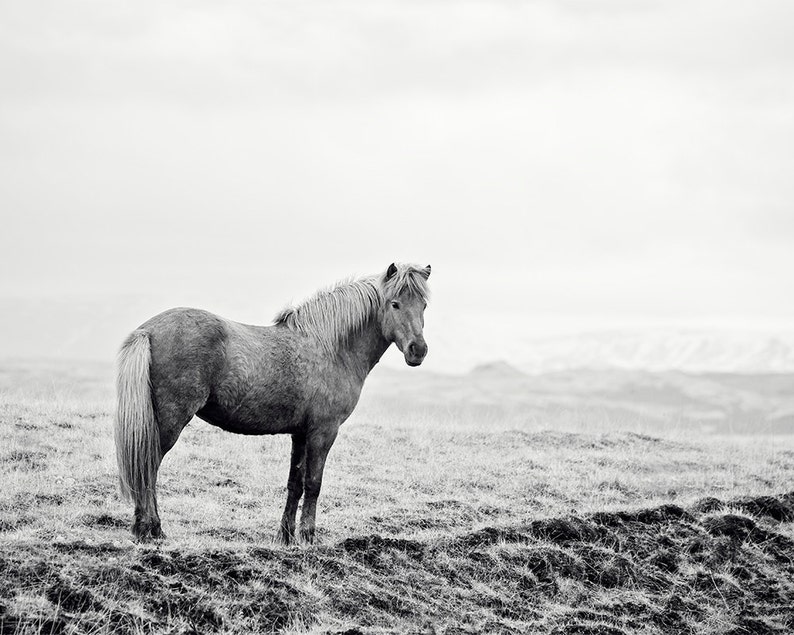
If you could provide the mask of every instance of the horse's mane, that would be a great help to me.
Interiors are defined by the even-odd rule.
[[[286,307],[274,317],[274,325],[282,325],[293,330],[314,335],[326,350],[333,352],[352,335],[363,330],[367,323],[377,315],[385,300],[395,297],[406,291],[427,301],[429,294],[425,275],[420,268],[408,265],[399,265],[396,272],[388,278],[385,273],[340,282],[331,287],[320,290],[298,305]]]

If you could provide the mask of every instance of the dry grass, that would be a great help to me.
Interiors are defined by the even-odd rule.
[[[613,426],[603,417],[568,412],[543,420],[467,420],[381,410],[377,392],[368,393],[332,450],[318,512],[318,545],[285,549],[273,542],[285,496],[289,443],[287,437],[251,438],[226,434],[197,420],[189,426],[161,469],[160,508],[167,540],[155,546],[134,545],[128,537],[130,510],[117,499],[112,442],[110,378],[87,371],[49,376],[41,369],[18,381],[6,370],[0,401],[0,613],[2,633],[213,632],[360,632],[781,633],[794,631],[793,495],[762,498],[794,491],[794,444],[789,437],[717,437],[648,429],[641,419]]]

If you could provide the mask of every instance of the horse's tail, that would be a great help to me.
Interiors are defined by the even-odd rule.
[[[117,407],[115,425],[115,441],[121,493],[126,500],[134,499],[137,504],[143,504],[154,494],[158,469],[161,458],[160,435],[152,399],[150,379],[151,350],[149,332],[140,329],[132,332],[119,351],[117,377]]]

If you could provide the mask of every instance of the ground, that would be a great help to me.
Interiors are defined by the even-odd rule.
[[[520,410],[460,417],[455,410],[400,408],[389,372],[373,382],[331,452],[318,508],[318,544],[284,547],[274,541],[286,493],[289,441],[286,437],[253,438],[230,435],[194,419],[160,471],[160,506],[166,540],[143,546],[129,540],[130,508],[118,498],[113,454],[111,369],[101,364],[6,364],[0,371],[0,625],[1,633],[440,633],[790,633],[794,629],[794,441],[788,435],[705,433],[678,417],[667,426],[660,417],[624,416],[610,425],[608,410],[546,410],[522,420]],[[399,398],[411,401],[409,384]]]

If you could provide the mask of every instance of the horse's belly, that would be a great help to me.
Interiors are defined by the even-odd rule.
[[[228,408],[211,401],[196,413],[198,417],[211,424],[233,433],[255,435],[290,433],[298,431],[301,427],[302,421],[296,408],[292,405],[276,403],[264,404],[248,404],[244,402],[233,408]]]

